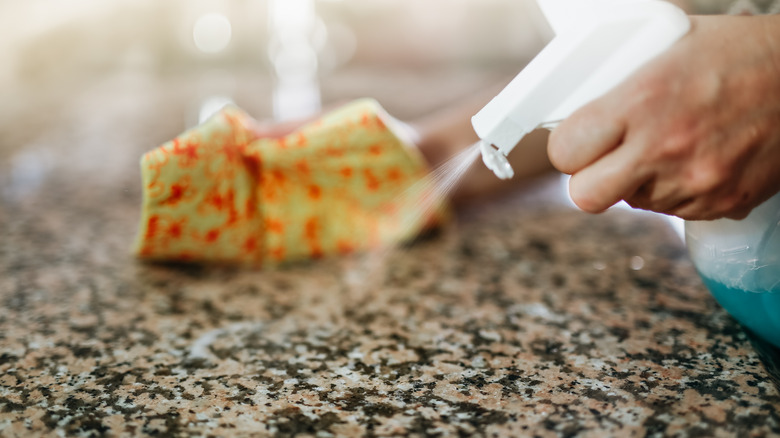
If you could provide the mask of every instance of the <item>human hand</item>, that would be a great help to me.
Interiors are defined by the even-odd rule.
[[[585,211],[597,213],[622,200],[635,207],[692,219],[743,218],[755,207],[780,190],[780,16],[746,17],[711,16],[692,18],[692,31],[670,49],[604,96],[583,107],[552,131],[548,147],[549,160],[561,171],[571,175],[570,191],[573,201]]]

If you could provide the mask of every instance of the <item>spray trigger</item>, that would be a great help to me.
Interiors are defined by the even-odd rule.
[[[501,179],[509,178],[514,174],[505,158],[527,133],[538,127],[549,129],[581,107],[606,93],[627,78],[642,66],[668,49],[690,29],[690,22],[684,11],[668,2],[657,0],[589,0],[588,5],[571,20],[515,78],[471,119],[475,133],[482,141],[481,149],[484,163]],[[576,3],[572,1],[556,0],[557,3]]]
[[[559,125],[563,120],[554,120],[556,121],[543,122],[537,127],[541,128],[546,129],[551,131]]]
[[[486,141],[480,141],[480,149],[483,161],[487,168],[495,173],[498,178],[503,179],[509,179],[514,176],[514,172],[505,155],[498,149]]]

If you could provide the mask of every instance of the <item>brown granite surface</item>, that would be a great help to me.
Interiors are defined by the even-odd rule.
[[[140,214],[139,155],[183,129],[188,102],[174,83],[161,86],[143,77],[119,75],[48,100],[20,102],[19,116],[4,119],[0,142],[0,436],[543,436],[767,436],[780,434],[780,395],[741,328],[708,296],[678,239],[660,217],[620,210],[596,217],[582,214],[546,197],[560,188],[555,178],[534,184],[514,198],[483,205],[435,235],[387,253],[328,260],[263,271],[234,268],[140,264],[128,254]],[[401,111],[406,97],[390,90],[382,99],[392,111]]]

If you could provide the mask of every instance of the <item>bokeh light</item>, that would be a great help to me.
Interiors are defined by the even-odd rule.
[[[208,13],[199,17],[196,21],[193,27],[193,39],[196,47],[201,51],[205,53],[216,53],[225,49],[230,42],[232,34],[232,29],[230,21],[224,15],[216,13]]]

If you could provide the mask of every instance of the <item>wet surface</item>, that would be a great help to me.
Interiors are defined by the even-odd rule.
[[[132,258],[130,250],[140,214],[139,156],[183,129],[186,107],[176,89],[131,76],[111,78],[76,91],[46,111],[31,111],[25,119],[2,125],[0,152],[0,436],[91,436],[114,435],[215,436],[255,434],[259,436],[735,436],[780,434],[780,396],[760,358],[749,337],[705,291],[678,238],[660,217],[620,210],[597,216],[582,214],[545,195],[559,189],[557,179],[543,180],[513,198],[479,206],[435,234],[388,253],[322,260],[269,270],[190,265],[141,264]]]

